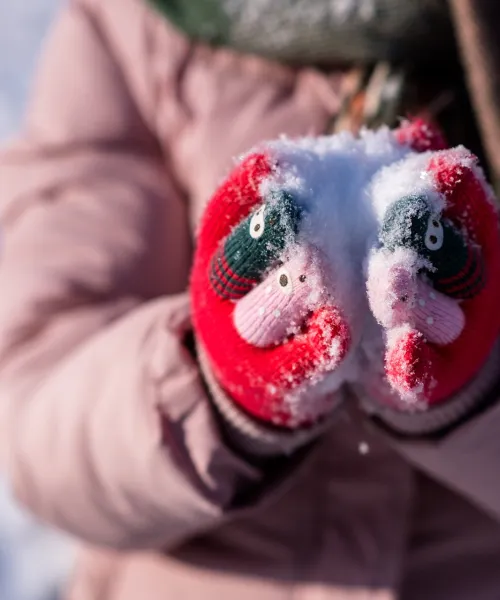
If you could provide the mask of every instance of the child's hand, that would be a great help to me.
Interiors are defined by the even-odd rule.
[[[367,287],[371,311],[386,331],[385,372],[392,390],[379,388],[385,402],[398,408],[411,410],[439,403],[458,391],[480,370],[500,332],[500,242],[497,213],[493,197],[472,155],[464,149],[455,149],[424,156],[420,179],[427,181],[426,193],[404,195],[386,204],[385,209],[379,211],[379,247],[369,256]],[[384,204],[383,193],[398,186],[402,173],[391,174],[388,170],[374,187],[374,204]]]
[[[320,382],[324,373],[331,373],[344,358],[350,343],[349,327],[331,296],[322,265],[323,258],[315,247],[297,239],[303,212],[290,193],[271,191],[261,193],[261,184],[274,173],[273,159],[265,154],[253,154],[246,158],[233,172],[219,189],[208,206],[200,229],[191,285],[194,323],[199,340],[208,356],[216,378],[233,399],[254,416],[274,424],[291,427],[312,422],[332,409],[335,400],[331,393],[314,393],[314,384]]]

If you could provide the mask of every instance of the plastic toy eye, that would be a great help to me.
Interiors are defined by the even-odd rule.
[[[434,216],[433,218],[432,215],[429,219],[425,236],[425,245],[428,250],[435,251],[439,250],[443,245],[444,237],[444,233],[442,223]]]
[[[249,229],[250,236],[254,239],[258,239],[263,235],[265,228],[265,218],[264,220],[265,212],[265,205],[262,205],[253,215],[250,220]]]
[[[291,295],[293,291],[292,279],[289,273],[286,269],[280,269],[277,273],[276,277],[279,288],[283,293],[287,295]]]

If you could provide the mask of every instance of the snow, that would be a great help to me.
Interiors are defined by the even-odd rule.
[[[416,243],[419,239],[429,251],[438,252],[451,225],[441,217],[447,199],[439,191],[432,165],[448,165],[450,160],[461,167],[475,167],[474,159],[466,149],[461,147],[441,153],[429,152],[419,153],[397,142],[397,137],[387,127],[376,131],[363,130],[358,137],[346,132],[331,136],[290,139],[283,137],[255,150],[270,153],[277,169],[260,184],[260,195],[266,199],[281,192],[294,199],[303,211],[297,238],[283,257],[286,266],[298,248],[309,247],[318,255],[321,276],[320,305],[331,304],[339,311],[341,321],[350,333],[350,347],[345,357],[340,355],[331,364],[326,358],[305,384],[287,393],[284,399],[295,411],[313,402],[315,394],[321,396],[330,394],[346,383],[368,382],[368,389],[384,388],[389,381],[394,389],[392,402],[396,402],[398,392],[402,397],[404,410],[420,407],[418,396],[423,389],[421,379],[406,393],[401,382],[413,379],[413,366],[402,349],[396,356],[400,342],[411,331],[431,343],[441,345],[452,343],[463,332],[464,316],[458,300],[444,296],[435,289],[431,275],[436,268],[427,254]],[[400,365],[395,376],[384,376],[384,356],[391,352]],[[300,315],[299,306],[294,306],[294,314]],[[307,305],[308,313],[318,306]],[[425,226],[423,234],[417,227]]]
[[[346,132],[333,136],[311,137],[294,140],[284,138],[267,144],[279,165],[276,175],[262,183],[260,192],[265,197],[281,188],[297,200],[305,210],[301,225],[300,236],[319,251],[327,271],[326,278],[331,284],[334,302],[349,322],[353,350],[321,385],[321,393],[337,389],[344,381],[356,381],[361,367],[359,357],[355,355],[368,331],[375,336],[381,336],[381,329],[366,324],[374,320],[369,310],[365,294],[359,292],[365,288],[365,260],[371,246],[377,244],[379,223],[372,190],[373,180],[389,166],[405,165],[411,154],[409,148],[398,144],[390,131],[384,128],[376,132],[364,130],[358,138]],[[367,340],[368,345],[373,346],[373,340]],[[419,170],[419,163],[412,170]]]
[[[0,600],[56,600],[58,593],[69,573],[73,562],[73,546],[60,534],[39,524],[32,518],[16,506],[6,483],[2,481],[0,488]]]
[[[19,508],[12,498],[8,485],[4,479],[0,479],[0,600],[52,600],[56,598],[59,590],[69,573],[74,559],[74,545],[62,535],[41,525]],[[11,136],[20,128],[27,95],[44,35],[57,9],[59,0],[4,0],[0,5],[0,142]]]
[[[19,128],[26,101],[27,94],[43,41],[43,37],[58,7],[62,0],[18,0],[12,1],[4,0],[0,5],[0,141],[11,135]]]
[[[417,254],[408,248],[398,248],[393,252],[383,249],[373,249],[370,253],[368,263],[367,292],[371,309],[375,317],[380,324],[387,328],[397,327],[407,322],[415,304],[417,293],[417,272],[425,263],[419,260]]]
[[[373,181],[371,193],[378,220],[381,222],[389,206],[396,201],[410,194],[416,197],[423,196],[429,202],[436,213],[440,213],[444,207],[444,199],[436,190],[432,174],[428,171],[427,166],[432,153],[428,152],[411,156],[406,160],[396,165],[392,165],[388,168],[381,169]]]
[[[366,455],[370,452],[370,448],[368,443],[364,441],[363,441],[359,443],[358,449],[360,454],[362,455]]]
[[[264,185],[285,189],[305,207],[305,214],[301,228],[304,237],[323,253],[331,268],[330,279],[343,283],[336,288],[336,297],[350,319],[355,320],[359,315],[361,296],[355,290],[363,285],[362,263],[368,247],[377,240],[378,227],[372,206],[372,200],[369,187],[373,178],[384,166],[393,165],[409,153],[408,149],[397,144],[388,128],[375,132],[366,131],[358,138],[346,132],[338,135],[303,139],[292,141],[284,139],[270,144],[272,151],[277,153],[280,166],[278,178]],[[267,189],[262,189],[263,194],[269,193]]]

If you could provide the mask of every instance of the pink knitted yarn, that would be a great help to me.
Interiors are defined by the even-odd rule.
[[[279,268],[273,271],[257,286],[237,303],[234,313],[234,324],[241,337],[251,344],[258,347],[266,347],[283,342],[290,335],[300,330],[310,312],[318,307],[325,294],[319,258],[315,252],[306,248],[297,248],[291,258]]]
[[[405,252],[389,254],[380,252],[372,257],[367,284],[368,296],[373,314],[381,324],[389,330],[407,325],[422,333],[426,340],[437,345],[448,345],[459,337],[465,325],[465,316],[458,300],[449,297],[437,291],[417,274],[415,266]]]
[[[421,332],[428,341],[440,345],[446,345],[451,343],[457,339],[462,332],[465,325],[465,316],[460,306],[458,301],[434,290],[431,286],[419,280],[417,284],[417,294],[412,311],[416,329]]]

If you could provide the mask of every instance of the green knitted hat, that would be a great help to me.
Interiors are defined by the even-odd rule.
[[[229,46],[241,51],[258,54],[284,62],[326,64],[341,60],[352,61],[401,60],[418,61],[428,59],[434,62],[448,56],[453,49],[453,35],[445,0],[323,0],[150,0],[173,24],[192,38],[212,44]]]

